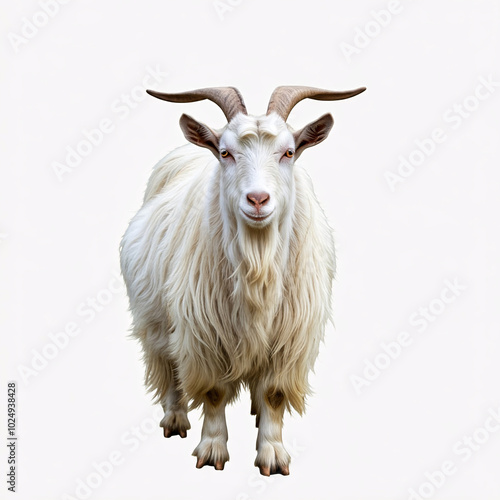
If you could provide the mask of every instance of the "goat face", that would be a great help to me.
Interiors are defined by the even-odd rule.
[[[326,138],[333,124],[333,117],[329,113],[295,133],[277,113],[257,117],[238,113],[220,133],[186,115],[181,116],[181,127],[187,139],[194,144],[210,149],[221,164],[221,200],[227,213],[246,225],[255,228],[261,228],[268,225],[274,220],[279,220],[290,211],[294,197],[293,166],[295,160],[306,148],[317,144]]]
[[[221,185],[222,197],[228,210],[238,221],[255,228],[264,227],[285,214],[293,199],[293,166],[295,150],[295,142],[292,134],[282,119],[276,116],[254,117],[240,114],[231,121],[222,134],[219,141],[219,159],[221,167]]]

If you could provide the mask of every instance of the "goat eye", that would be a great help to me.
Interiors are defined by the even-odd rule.
[[[290,149],[289,149],[285,152],[285,156],[288,158],[292,158],[294,155],[294,150]]]
[[[229,152],[226,150],[221,150],[220,153],[221,157],[224,158],[225,158],[229,156]]]

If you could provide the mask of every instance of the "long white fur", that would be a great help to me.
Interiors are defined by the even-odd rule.
[[[146,383],[165,407],[172,398],[172,385],[176,386],[184,405],[188,401],[195,407],[204,403],[207,418],[207,392],[215,388],[223,395],[223,405],[237,396],[241,383],[250,387],[254,409],[261,418],[259,463],[275,466],[268,443],[281,441],[282,406],[303,413],[306,396],[309,392],[308,373],[313,367],[331,310],[331,287],[335,269],[335,259],[332,232],[315,195],[309,175],[299,164],[280,162],[282,151],[292,139],[291,130],[275,113],[257,118],[238,114],[221,133],[221,146],[236,151],[235,164],[225,165],[205,149],[189,144],[174,150],[155,166],[147,187],[143,206],[132,220],[123,238],[121,248],[121,266],[126,283],[134,322],[133,334],[142,341],[146,364]],[[259,188],[269,192],[274,212],[270,222],[264,227],[252,227],[238,209],[249,190]],[[195,453],[200,457],[200,446],[205,449],[213,428],[226,429],[223,409],[211,411],[206,433]],[[284,397],[277,411],[270,406],[265,395],[277,389]],[[220,436],[211,451],[225,461],[229,455],[221,447]],[[274,462],[288,462],[288,455],[276,444]]]

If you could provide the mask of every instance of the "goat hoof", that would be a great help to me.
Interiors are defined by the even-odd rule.
[[[200,442],[200,443],[193,453],[197,458],[196,468],[200,469],[206,465],[213,466],[215,470],[224,470],[225,463],[229,460],[229,456],[225,442],[223,442],[216,440],[207,439]]]
[[[159,425],[163,428],[164,437],[167,438],[178,435],[182,438],[186,438],[187,432],[190,428],[190,424],[185,412],[167,411],[164,416]]]
[[[213,466],[215,470],[224,470],[224,465],[225,465],[224,461],[220,460],[217,460],[214,464],[209,461],[205,460],[202,458],[198,458],[196,466],[196,468],[200,469],[206,465]]]
[[[269,476],[275,474],[280,474],[286,476],[290,474],[289,469],[290,457],[281,443],[272,443],[267,440],[264,440],[258,444],[258,450],[256,459],[254,463],[259,469],[262,476]]]
[[[169,438],[173,436],[178,435],[182,438],[186,438],[187,436],[187,431],[183,429],[170,429],[166,427],[163,430],[165,438]]]
[[[206,460],[202,458],[198,458],[196,465],[196,468],[200,469],[206,465],[211,466],[213,466],[215,470],[224,470],[225,462],[226,461],[220,460],[216,460],[218,461],[213,462],[210,460]]]
[[[271,473],[270,470],[271,470],[270,467],[264,466],[259,466],[260,474],[264,476],[268,476],[269,477]]]
[[[289,475],[289,467],[287,466],[282,466],[281,469],[280,473],[285,476]]]
[[[271,475],[276,474],[280,474],[285,476],[289,475],[289,468],[286,464],[281,466],[279,465],[275,467],[263,466],[259,466],[260,473],[261,475],[269,477]]]

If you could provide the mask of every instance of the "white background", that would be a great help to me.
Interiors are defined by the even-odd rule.
[[[499,134],[500,88],[497,82],[481,101],[472,99],[481,79],[500,82],[499,1],[406,1],[383,27],[374,24],[374,13],[388,8],[388,1],[295,1],[233,0],[224,11],[210,0],[124,2],[70,1],[34,32],[25,23],[44,21],[40,4],[33,0],[2,5],[2,18],[0,250],[2,357],[1,476],[7,471],[5,402],[7,380],[18,381],[17,498],[34,500],[71,498],[114,499],[408,499],[412,488],[427,499],[499,499],[500,433],[489,415],[500,408],[499,277]],[[138,88],[151,67],[160,71],[147,85],[160,91],[181,91],[206,86],[231,85],[240,88],[251,114],[264,114],[271,91],[278,85],[299,84],[341,90],[367,86],[365,94],[341,102],[301,102],[288,119],[296,129],[330,111],[336,122],[328,141],[302,155],[335,232],[339,264],[334,293],[335,328],[329,326],[312,381],[315,391],[304,417],[286,416],[284,440],[293,457],[290,477],[262,478],[253,464],[256,433],[247,392],[228,412],[230,461],[223,472],[195,468],[194,450],[202,427],[197,413],[190,413],[192,428],[186,439],[163,439],[158,414],[144,388],[140,347],[126,336],[131,320],[124,291],[117,292],[118,244],[130,218],[138,210],[151,167],[169,151],[185,142],[177,123],[184,111],[216,128],[224,125],[223,115],[213,103],[169,104],[144,95]],[[106,117],[114,129],[77,165],[58,179],[53,167]],[[418,149],[415,141],[427,139],[439,127],[447,138],[392,190],[385,176]],[[381,344],[393,341],[405,331],[413,342],[357,392],[352,377],[363,377],[368,362],[386,363]],[[56,351],[50,337],[75,322],[80,332]],[[439,301],[446,279],[465,287],[449,305]],[[437,312],[420,333],[410,318],[431,304]],[[482,443],[468,457],[459,441],[474,434]],[[444,478],[435,473],[433,487],[426,475],[440,469],[444,461],[453,462],[453,472]],[[475,110],[458,122],[453,106],[465,103]],[[97,297],[107,303],[92,317],[87,300]],[[135,88],[133,108],[116,102]],[[95,465],[109,460],[111,455],[120,462],[97,473]],[[0,497],[12,498],[3,479]],[[356,44],[356,52],[346,57],[346,44]],[[365,28],[371,35],[360,49]]]

